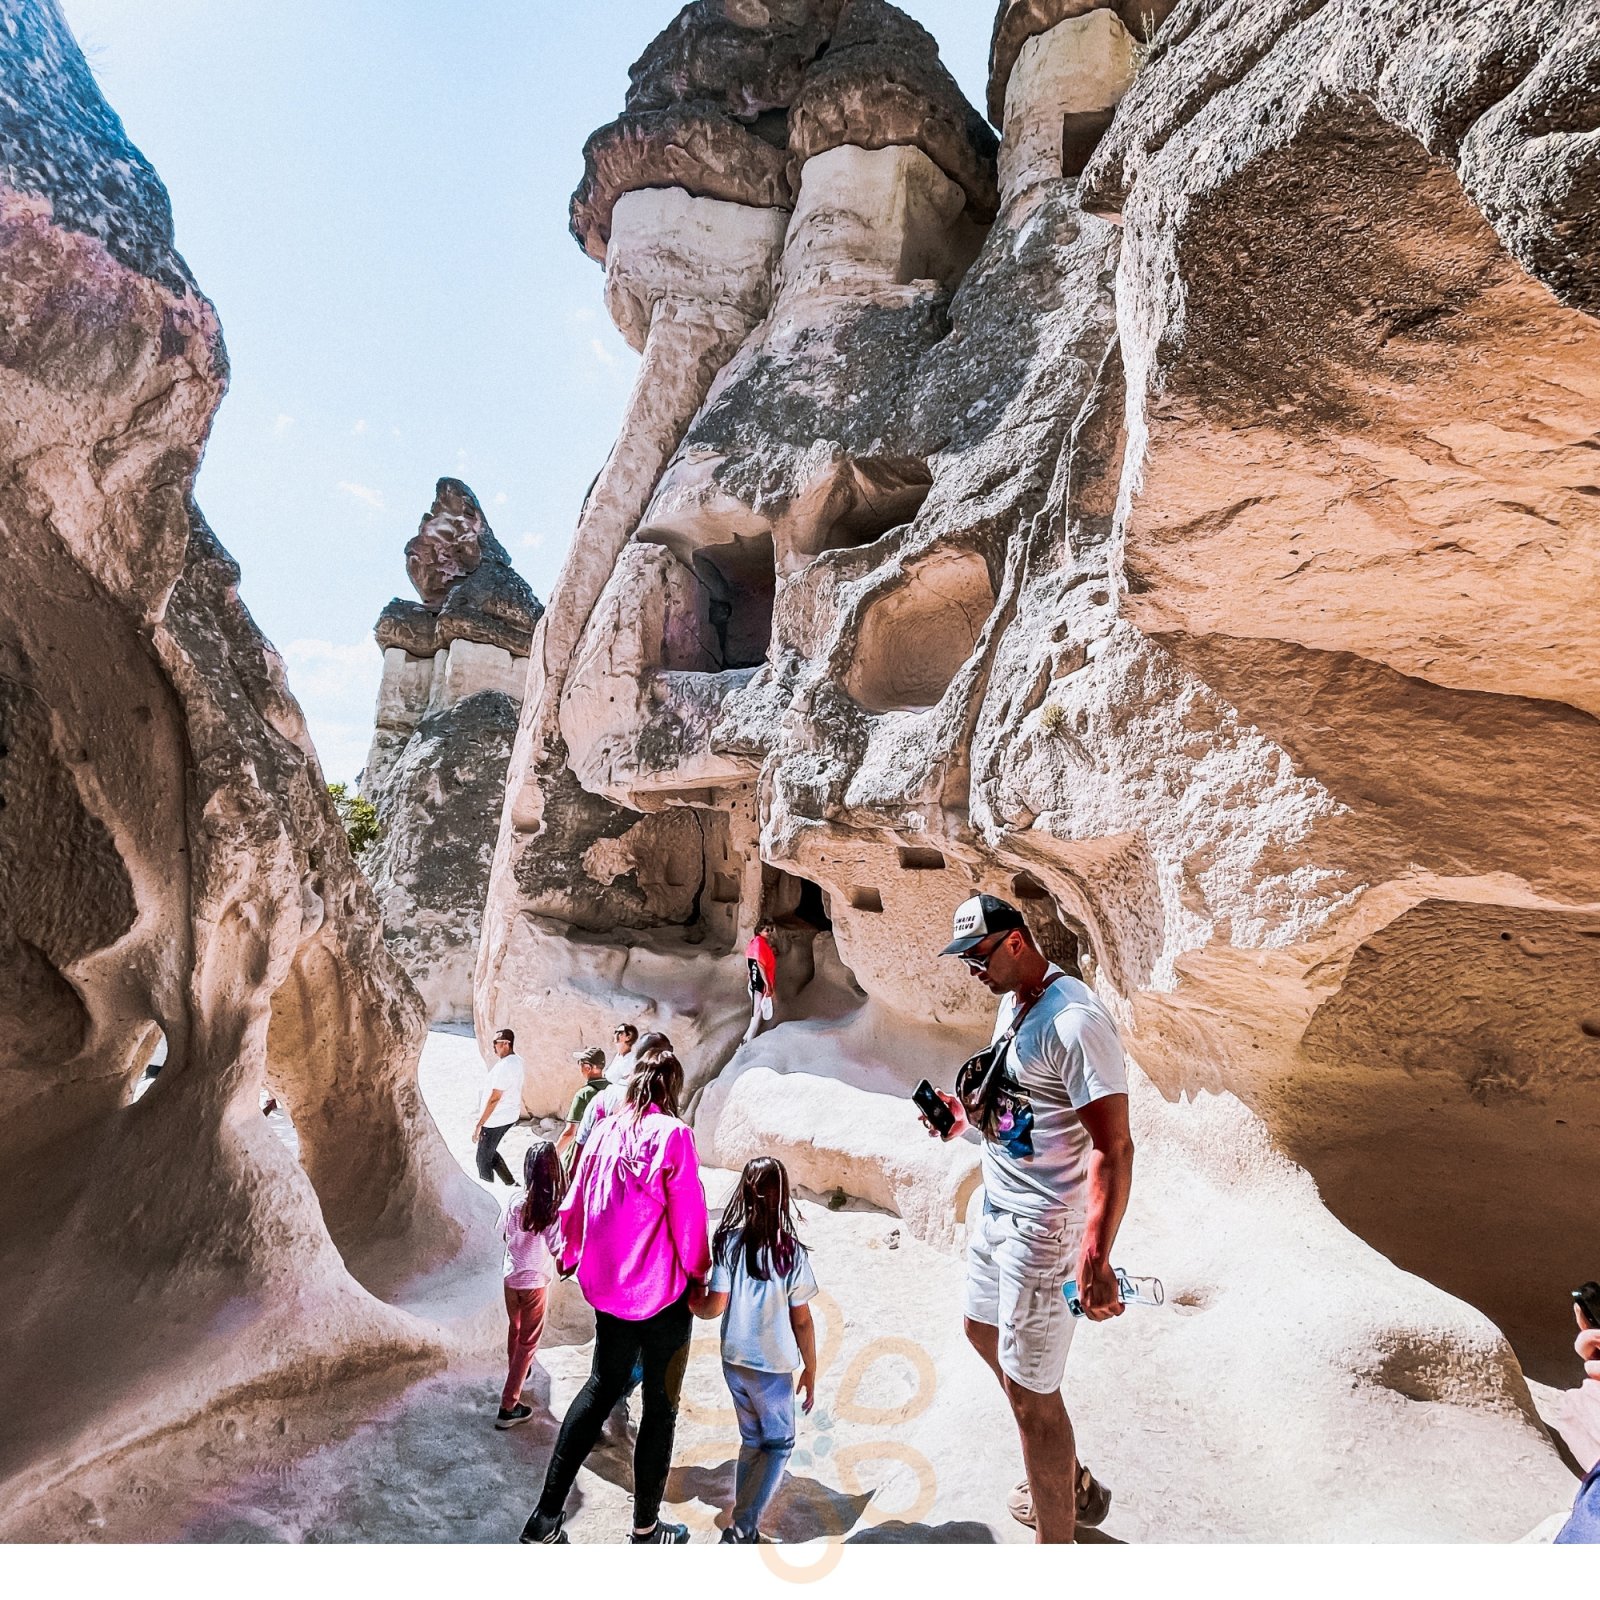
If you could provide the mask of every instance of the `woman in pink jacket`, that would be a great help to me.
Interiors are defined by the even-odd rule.
[[[636,1362],[642,1369],[642,1413],[634,1452],[634,1543],[687,1543],[687,1526],[660,1521],[658,1513],[671,1458],[679,1398],[691,1333],[690,1290],[702,1288],[710,1268],[706,1204],[692,1132],[677,1114],[684,1072],[674,1053],[660,1049],[640,1059],[621,1108],[596,1125],[561,1213],[564,1271],[576,1266],[580,1287],[597,1313],[591,1374],[562,1421],[540,1500],[521,1535],[523,1543],[565,1543],[564,1505],[581,1466],[597,1442],[607,1417],[632,1382]]]

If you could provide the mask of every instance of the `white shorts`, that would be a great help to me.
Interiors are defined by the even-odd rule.
[[[963,1313],[969,1320],[998,1327],[999,1365],[1009,1379],[1032,1392],[1049,1393],[1060,1389],[1077,1320],[1069,1312],[1061,1290],[1074,1273],[1082,1236],[1082,1220],[1071,1216],[1039,1220],[989,1208],[980,1190],[969,1218],[968,1266]]]

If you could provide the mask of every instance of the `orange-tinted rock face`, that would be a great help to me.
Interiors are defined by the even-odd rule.
[[[10,1396],[0,1473],[12,1509],[106,1444],[197,1415],[231,1392],[266,1382],[292,1393],[328,1370],[437,1359],[448,1340],[402,1306],[426,1274],[484,1243],[481,1205],[436,1138],[413,1087],[422,1022],[414,991],[383,948],[371,895],[351,860],[280,662],[237,599],[238,572],[192,502],[192,477],[227,374],[218,318],[173,250],[166,194],[103,102],[53,3],[0,6],[0,142],[7,179],[0,191],[1,532],[7,579],[0,597],[0,1300],[0,1353]],[[301,1134],[298,1166],[265,1125],[257,1098],[269,1086],[290,1110]],[[133,1103],[136,1080],[162,1040],[161,1076]]]

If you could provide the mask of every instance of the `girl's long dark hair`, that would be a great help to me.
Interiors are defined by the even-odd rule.
[[[682,1065],[670,1048],[657,1048],[645,1052],[639,1057],[626,1091],[627,1104],[641,1114],[653,1107],[674,1118],[679,1116],[679,1098],[683,1091],[684,1073]]]
[[[788,1174],[780,1160],[764,1155],[750,1160],[744,1167],[738,1187],[730,1199],[713,1238],[713,1259],[732,1265],[732,1252],[737,1244],[743,1252],[748,1276],[765,1282],[771,1273],[780,1278],[787,1277],[804,1245],[798,1235],[791,1202]]]
[[[548,1140],[540,1140],[532,1144],[525,1154],[523,1176],[526,1193],[521,1209],[521,1226],[526,1232],[541,1232],[556,1220],[566,1194],[567,1182],[565,1170],[554,1143]]]

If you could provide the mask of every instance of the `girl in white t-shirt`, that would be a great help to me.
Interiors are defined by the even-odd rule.
[[[501,1217],[500,1232],[506,1244],[504,1263],[504,1294],[509,1323],[508,1346],[508,1374],[495,1424],[498,1429],[510,1428],[530,1418],[533,1409],[520,1400],[545,1323],[548,1289],[556,1276],[562,1247],[557,1219],[566,1191],[566,1175],[555,1144],[547,1139],[533,1143],[524,1156],[523,1187],[512,1194]]]
[[[795,1443],[796,1368],[804,1412],[810,1413],[814,1402],[816,1367],[815,1331],[808,1303],[819,1291],[806,1248],[797,1235],[786,1169],[775,1157],[759,1157],[748,1162],[713,1238],[711,1275],[706,1288],[690,1305],[703,1319],[721,1315],[724,1374],[733,1399],[741,1440],[731,1524],[722,1537],[722,1543],[762,1543],[758,1522],[777,1490]]]

